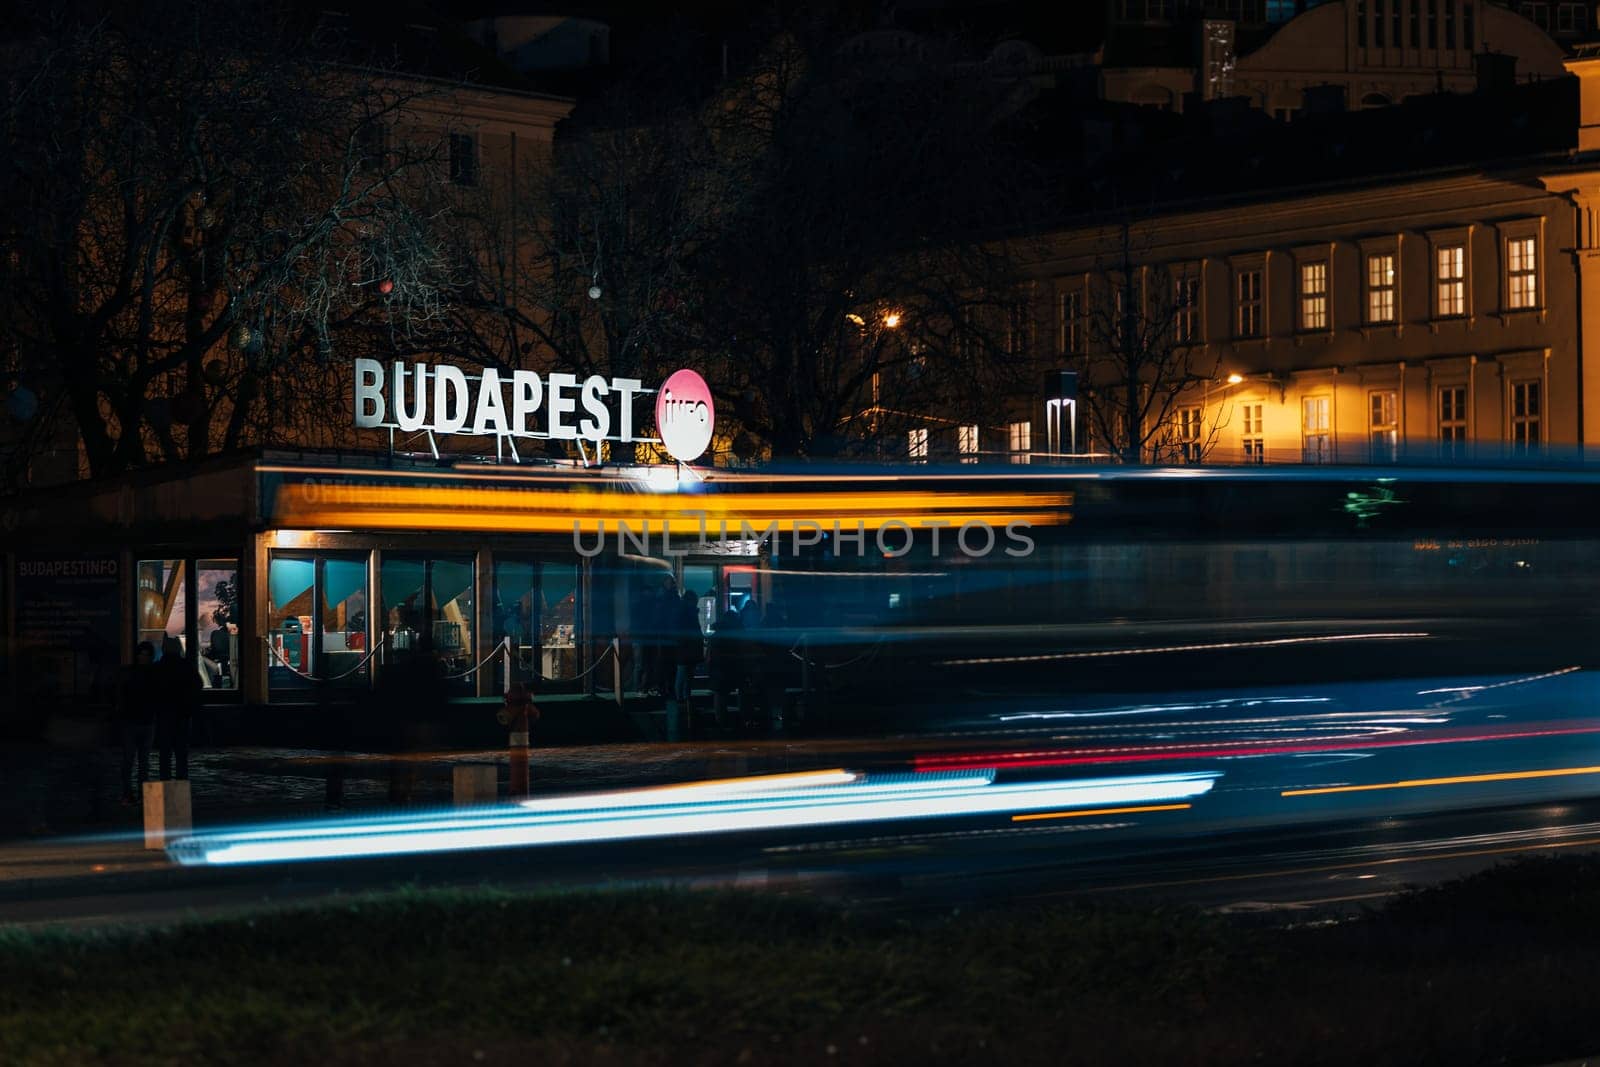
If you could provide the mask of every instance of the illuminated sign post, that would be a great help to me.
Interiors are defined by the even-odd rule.
[[[656,395],[656,424],[664,449],[676,460],[687,464],[702,455],[711,442],[714,420],[714,403],[709,387],[697,372],[687,369],[681,369],[670,375]]]
[[[514,443],[517,438],[574,441],[582,450],[585,442],[660,443],[681,463],[701,456],[709,442],[714,419],[710,392],[699,375],[687,369],[674,373],[660,391],[645,388],[641,379],[592,375],[580,381],[574,374],[555,372],[544,375],[526,370],[502,372],[490,367],[471,375],[452,365],[402,361],[388,363],[365,358],[354,361],[354,416],[357,429],[390,429],[392,446],[394,431],[426,434],[437,458],[436,434],[496,437],[497,455],[508,446],[513,460],[520,460]],[[656,419],[661,438],[642,435],[635,418],[635,398],[657,392]]]

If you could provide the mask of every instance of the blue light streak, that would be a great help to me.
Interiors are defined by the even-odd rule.
[[[438,853],[465,850],[612,841],[937,817],[954,817],[1190,799],[1210,791],[1219,775],[1211,771],[1089,779],[994,784],[992,770],[941,775],[859,775],[846,784],[810,784],[751,779],[748,791],[724,782],[621,793],[535,800],[522,805],[491,807],[423,816],[408,814],[385,818],[194,835],[169,845],[169,855],[185,865],[226,865]]]

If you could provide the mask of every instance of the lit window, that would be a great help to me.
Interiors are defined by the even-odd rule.
[[[962,463],[976,463],[979,446],[979,427],[975,425],[960,425],[958,429],[958,452],[962,455]]]
[[[1262,286],[1262,272],[1259,268],[1237,271],[1236,280],[1236,297],[1237,307],[1236,334],[1242,338],[1258,337],[1262,335],[1263,313]]]
[[[1455,317],[1466,315],[1465,247],[1461,245],[1440,246],[1436,252],[1437,288],[1436,317]]]
[[[1242,437],[1241,442],[1243,455],[1247,462],[1262,463],[1264,458],[1264,436],[1263,403],[1247,403],[1240,406],[1241,414]]]
[[[1180,408],[1176,413],[1175,426],[1178,458],[1187,463],[1199,463],[1203,453],[1202,429],[1202,409],[1197,406]]]
[[[1326,462],[1332,460],[1333,442],[1330,417],[1331,401],[1328,396],[1302,398],[1302,409],[1303,458],[1307,462]]]
[[[924,428],[918,428],[908,431],[908,456],[912,459],[926,459],[928,455],[928,430]]]
[[[1467,390],[1465,386],[1449,386],[1438,389],[1438,436],[1445,453],[1459,453],[1464,447],[1467,436]]]
[[[1392,460],[1396,458],[1398,446],[1398,396],[1396,390],[1379,390],[1369,394],[1370,410],[1369,426],[1370,430],[1371,456],[1372,460]]]
[[[1325,330],[1328,325],[1328,267],[1326,262],[1320,261],[1300,264],[1300,323],[1303,330]]]
[[[1526,309],[1536,307],[1538,297],[1536,245],[1534,236],[1507,238],[1506,247],[1508,307],[1512,309]]]
[[[1511,383],[1511,440],[1514,446],[1531,447],[1537,445],[1541,439],[1540,429],[1542,409],[1541,382],[1536,379]]]
[[[1011,456],[1011,462],[1021,464],[1030,463],[1032,421],[1018,421],[1008,424],[1008,445]]]
[[[1395,253],[1376,253],[1367,255],[1367,322],[1372,325],[1396,322],[1396,305],[1397,287]]]
[[[1199,333],[1199,298],[1200,282],[1198,277],[1187,276],[1176,279],[1174,298],[1174,339],[1179,343],[1191,343],[1197,340]]]
[[[1059,293],[1057,333],[1059,351],[1064,355],[1081,353],[1083,349],[1082,343],[1083,335],[1083,312],[1082,293],[1078,290],[1070,290]]]
[[[478,181],[479,164],[476,138],[468,134],[452,133],[449,137],[449,175],[451,183],[464,186],[475,186]]]

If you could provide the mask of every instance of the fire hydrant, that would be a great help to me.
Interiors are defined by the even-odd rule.
[[[540,718],[540,712],[527,690],[521,683],[514,683],[506,693],[504,706],[497,717],[502,724],[509,727],[510,796],[515,797],[530,796],[530,726]]]

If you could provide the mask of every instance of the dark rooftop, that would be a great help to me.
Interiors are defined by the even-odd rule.
[[[1401,175],[1508,169],[1563,157],[1575,147],[1578,124],[1577,79],[1563,78],[1470,94],[1440,94],[1411,98],[1395,107],[1307,115],[1287,125],[1248,105],[1246,99],[1189,102],[1183,115],[1130,105],[1054,100],[1047,93],[1019,119],[1041,152],[1054,151],[1048,162],[1055,177],[1055,205],[1063,217],[1168,208],[1189,202],[1219,203],[1329,185],[1361,184]]]

